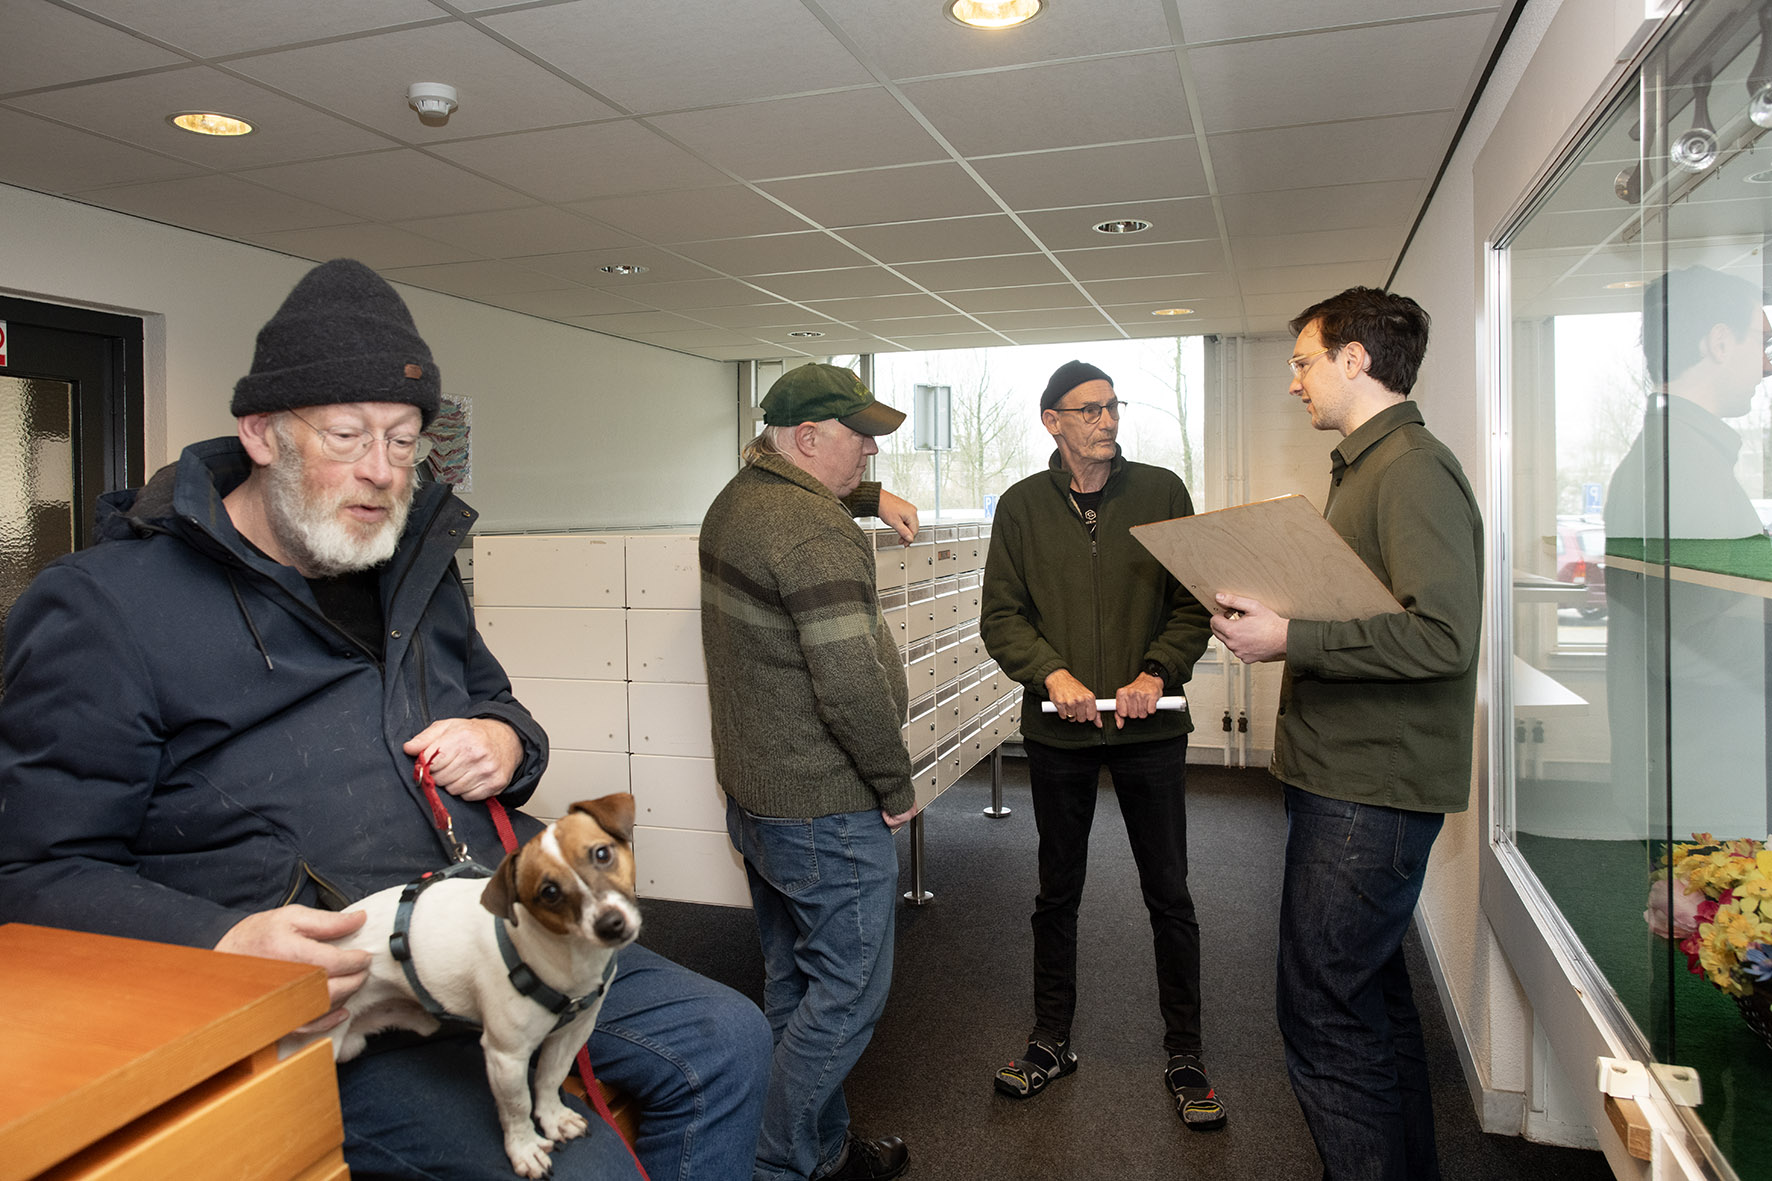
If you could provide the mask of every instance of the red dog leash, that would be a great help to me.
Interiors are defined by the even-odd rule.
[[[452,819],[442,802],[430,768],[430,754],[414,761],[414,780],[424,791],[435,825],[444,835],[457,863],[470,860],[467,846],[455,836]],[[621,1133],[594,1074],[587,1047],[581,1046],[576,1053],[576,1063],[588,1100],[613,1133],[627,1148],[643,1181],[650,1180],[633,1147]],[[508,854],[517,851],[518,843],[506,809],[496,797],[488,797],[485,801],[504,850]]]

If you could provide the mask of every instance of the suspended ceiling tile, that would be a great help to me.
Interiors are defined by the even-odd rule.
[[[1071,283],[994,289],[945,292],[943,297],[964,312],[981,316],[992,312],[1062,308],[1080,308],[1092,306],[1086,296]]]
[[[1162,4],[1156,0],[1091,0],[1087,3],[1053,3],[1033,21],[1012,30],[975,30],[949,20],[938,3],[894,4],[871,0],[821,0],[821,6],[864,54],[894,78],[901,79],[1169,46],[1170,40]]]
[[[71,11],[37,0],[11,0],[0,6],[0,95],[185,62],[186,58]]]
[[[541,254],[525,257],[519,260],[523,265],[591,287],[607,288],[619,294],[625,289],[642,287],[652,283],[717,278],[708,268],[655,247],[629,246],[615,249]],[[600,268],[617,265],[637,265],[647,268],[643,273],[622,275],[605,272]]]
[[[643,4],[611,4],[603,0],[582,1],[484,17],[487,26],[579,79],[631,112],[652,113],[868,83],[869,75],[799,0],[748,0],[741,4],[710,4],[703,0],[650,0]]]
[[[82,9],[147,33],[202,57],[214,57],[280,45],[338,37],[415,22],[434,21],[446,15],[426,0],[167,0],[79,0]]]
[[[253,236],[271,232],[350,223],[355,220],[344,213],[270,191],[227,176],[209,175],[143,184],[116,186],[85,193],[73,193],[75,199],[147,219],[228,236]]]
[[[312,229],[280,231],[253,236],[252,241],[261,246],[318,262],[343,257],[356,259],[377,270],[465,261],[475,258],[474,252],[406,232],[390,226],[371,223],[356,223]]]
[[[755,283],[784,299],[796,302],[877,296],[910,293],[914,290],[910,283],[882,268],[866,267],[810,271],[757,277]]]
[[[1012,334],[1031,329],[1062,328],[1083,328],[1103,332],[1112,331],[1107,318],[1093,308],[987,313],[979,317],[989,328]]]
[[[1437,171],[1456,117],[1448,113],[1432,113],[1273,130],[1231,133],[1209,136],[1209,148],[1222,195],[1283,189],[1307,177],[1314,186],[1426,178]],[[1371,144],[1371,151],[1348,150],[1348,144]]]
[[[813,309],[836,320],[854,324],[864,320],[899,318],[944,314],[952,311],[948,304],[933,296],[919,293],[858,298],[846,298],[804,301]]]
[[[1145,201],[1206,194],[1207,188],[1197,142],[1190,137],[972,159],[971,164],[987,184],[1016,211],[1094,206],[1110,202]]]
[[[1266,237],[1232,239],[1232,250],[1240,266],[1257,269],[1268,269],[1285,266],[1379,260],[1387,265],[1395,261],[1407,229],[1406,224],[1387,228],[1306,232]]]
[[[1060,283],[1065,277],[1047,255],[1030,253],[1020,255],[965,259],[939,262],[902,264],[895,267],[910,280],[929,290],[938,292]]]
[[[1231,297],[1235,290],[1234,280],[1227,272],[1214,272],[1127,279],[1084,282],[1084,286],[1091,296],[1103,304],[1155,303],[1164,306],[1189,306],[1202,299]]]
[[[82,85],[10,99],[9,104],[127,143],[223,171],[389,147],[386,139],[207,66],[190,67]],[[227,138],[194,134],[174,128],[166,120],[169,115],[191,111],[218,111],[251,121],[255,130],[248,136]]]
[[[1022,219],[1046,248],[1053,251],[1098,248],[1122,242],[1144,244],[1218,238],[1218,219],[1210,199],[1201,197],[1161,201],[1127,203],[1020,214]],[[1104,222],[1134,219],[1150,222],[1150,229],[1135,234],[1120,236],[1099,233],[1093,227]]]
[[[1025,231],[1006,215],[995,214],[884,225],[852,227],[840,231],[840,237],[871,256],[889,264],[908,263],[989,255],[1011,255],[1026,251],[1034,244]]]
[[[715,278],[711,279],[653,283],[634,289],[635,296],[654,308],[671,311],[692,312],[699,318],[705,318],[702,310],[726,307],[764,304],[770,297],[744,282],[731,279]]]
[[[974,318],[956,313],[943,315],[904,317],[886,317],[869,320],[867,327],[874,333],[896,339],[908,334],[920,336],[962,332],[975,333],[981,330],[980,322]]]
[[[1112,279],[1214,272],[1224,267],[1223,249],[1217,239],[1205,241],[1135,245],[1059,252],[1057,256],[1060,263],[1077,280],[1086,282]]]
[[[1243,297],[1244,311],[1252,317],[1272,318],[1287,323],[1296,315],[1334,292],[1315,290],[1252,294],[1247,294]]]
[[[727,362],[734,362],[755,359],[763,355],[758,342],[752,341],[744,345],[727,348],[712,348],[697,350],[697,354],[711,360]]]
[[[993,333],[969,333],[895,336],[890,339],[907,351],[940,351],[944,350],[1004,347],[1014,343],[1004,336]]]
[[[998,206],[957,163],[939,163],[764,182],[759,187],[821,225],[832,228],[889,222],[921,220],[997,212]]]
[[[499,180],[547,202],[561,203],[649,191],[712,186],[728,183],[728,178],[636,122],[620,121],[511,134],[467,142],[437,144],[429,150],[464,167]]]
[[[690,330],[656,332],[650,331],[628,333],[629,338],[660,347],[698,353],[707,348],[731,348],[755,344],[755,339],[747,334],[732,332],[709,326],[698,326]]]
[[[1230,297],[1189,299],[1181,305],[1149,301],[1126,304],[1104,304],[1104,309],[1110,319],[1129,328],[1133,327],[1162,329],[1166,326],[1171,333],[1183,331],[1187,326],[1208,319],[1218,319],[1240,315],[1245,311],[1244,301]],[[1157,316],[1153,314],[1159,307],[1184,306],[1192,309],[1193,314],[1186,316]]]
[[[520,265],[494,260],[477,260],[458,263],[389,269],[381,273],[391,281],[474,299],[499,297],[513,293],[560,290],[568,286],[555,277]]]
[[[1343,120],[1448,110],[1460,103],[1494,19],[1488,12],[1458,17],[1200,48],[1190,51],[1203,124],[1208,133],[1297,125],[1303,112],[1332,110]],[[1315,68],[1300,68],[1301,63],[1316,63]]]
[[[725,185],[719,187],[657,192],[573,203],[567,207],[659,244],[788,232],[810,228],[805,220],[745,186]]]
[[[1148,139],[1185,133],[1191,128],[1175,55],[1170,51],[936,79],[904,85],[904,92],[962,156],[974,156]]]
[[[936,139],[885,88],[868,88],[656,116],[648,122],[707,160],[747,180],[836,172],[889,165],[939,161],[949,157]],[[866,127],[866,134],[858,135],[855,129]]]
[[[393,150],[236,172],[241,179],[369,219],[387,221],[438,216],[527,205],[531,199],[412,149]]]
[[[1349,287],[1359,285],[1382,286],[1388,273],[1388,267],[1381,263],[1337,264],[1291,266],[1268,269],[1247,268],[1238,273],[1245,296],[1305,291],[1316,293],[1301,308]]]
[[[867,260],[833,236],[815,232],[808,232],[680,244],[672,247],[674,251],[729,275],[746,276],[859,265]]]
[[[0,143],[7,145],[0,153],[0,181],[46,193],[65,193],[110,185],[160,180],[199,173],[200,167],[184,160],[175,160],[97,136],[56,125],[36,117],[0,107]]]
[[[1467,5],[1454,0],[1385,0],[1383,7],[1376,7],[1371,0],[1265,0],[1261,3],[1226,4],[1219,0],[1177,0],[1184,36],[1189,43],[1272,34],[1370,23],[1378,19],[1395,19],[1449,13],[1462,13],[1480,7],[1493,13],[1494,5]]]
[[[791,303],[776,301],[762,304],[699,309],[695,313],[696,317],[706,322],[736,329],[799,326],[825,318]]]
[[[1308,229],[1348,229],[1411,224],[1428,187],[1426,180],[1407,180],[1301,188],[1226,196],[1221,201],[1227,227],[1232,236],[1274,235]]]
[[[230,61],[230,68],[406,143],[427,144],[610,117],[617,112],[532,61],[465,24],[451,23],[275,52]],[[407,87],[413,82],[442,82],[457,88],[461,103],[442,126],[426,125],[406,102]]]
[[[642,305],[607,291],[582,287],[573,287],[560,290],[512,293],[499,296],[496,302],[501,306],[517,312],[559,320],[646,310]]]
[[[699,325],[692,319],[673,313],[658,311],[642,311],[621,314],[572,318],[572,322],[589,329],[614,335],[627,335],[631,333],[645,333],[705,330],[705,326]]]
[[[636,243],[630,235],[549,206],[526,207],[396,222],[409,231],[473,250],[484,256],[507,258],[534,255],[560,250],[597,251],[622,251]]]
[[[1112,326],[1104,325],[1100,328],[1062,328],[1018,330],[1008,334],[1017,346],[1044,344],[1095,343],[1123,339],[1122,334]]]

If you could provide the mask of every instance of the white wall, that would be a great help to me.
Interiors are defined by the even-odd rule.
[[[1398,272],[1393,288],[1419,300],[1435,319],[1436,327],[1417,391],[1428,424],[1459,456],[1481,504],[1490,505],[1492,432],[1487,365],[1484,258],[1487,241],[1615,70],[1615,58],[1643,22],[1643,0],[1533,0],[1527,6]],[[1486,675],[1479,697],[1478,768],[1470,811],[1450,818],[1435,850],[1421,904],[1422,926],[1436,955],[1450,1007],[1465,1040],[1483,1115],[1495,1131],[1518,1131],[1524,1111],[1505,1096],[1528,1089],[1533,1015],[1478,905],[1482,856],[1490,832],[1491,770],[1484,755],[1490,692]],[[1486,635],[1484,662],[1506,659]],[[1490,554],[1497,550],[1496,521],[1488,514]]]
[[[428,292],[400,288],[441,369],[445,394],[472,400],[474,486],[467,498],[482,514],[480,531],[695,522],[738,464],[731,442],[737,384],[736,366],[679,354]],[[140,316],[145,322],[147,466],[150,473],[190,442],[234,431],[227,408],[234,383],[249,369],[256,332],[312,263],[0,184],[0,292]]]

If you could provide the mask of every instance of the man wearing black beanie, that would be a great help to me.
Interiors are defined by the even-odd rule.
[[[1075,359],[1057,368],[1041,396],[1041,421],[1057,444],[1048,470],[1014,484],[998,501],[983,584],[980,631],[991,657],[1026,689],[1021,722],[1038,832],[1038,892],[1034,912],[1034,1020],[1023,1054],[995,1072],[995,1088],[1012,1098],[1030,1098],[1078,1067],[1070,1032],[1076,1003],[1077,922],[1099,776],[1104,765],[1112,775],[1153,928],[1165,1061],[1163,1080],[1186,1127],[1195,1131],[1223,1127],[1227,1118],[1202,1061],[1199,928],[1187,883],[1185,761],[1190,721],[1185,711],[1158,708],[1164,693],[1179,694],[1207,643],[1209,613],[1129,532],[1133,526],[1193,513],[1189,492],[1175,472],[1125,460],[1116,439],[1123,404],[1106,372]]]
[[[446,485],[418,481],[441,391],[438,369],[401,296],[366,265],[341,258],[311,269],[259,333],[251,369],[233,390],[237,434],[194,444],[145,486],[101,498],[97,545],[51,563],[18,600],[8,620],[0,730],[0,922],[30,922],[314,964],[325,970],[334,1007],[362,985],[368,956],[329,943],[362,925],[350,903],[468,856],[491,866],[501,858],[500,813],[523,841],[543,826],[520,811],[548,765],[548,741],[479,635],[454,557],[476,516]],[[771,1030],[749,1000],[635,945],[623,949],[588,1048],[599,1076],[633,1097],[641,1113],[637,1151],[651,1177],[749,1179],[770,1062]],[[346,1163],[357,1176],[473,1180],[512,1175],[477,1038],[442,1035],[382,1045],[338,1068]],[[579,1105],[591,1131],[552,1145],[552,1176],[560,1180],[636,1176],[636,1160],[618,1134]],[[438,818],[416,778],[434,777]],[[309,1028],[330,1029],[344,1014],[337,1009]]]

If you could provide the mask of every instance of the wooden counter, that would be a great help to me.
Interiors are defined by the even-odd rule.
[[[343,1181],[342,1128],[330,1042],[323,1039],[279,1063],[277,1039],[328,1010],[325,976],[311,966],[20,924],[0,927],[0,1181],[33,1178],[177,1179]]]

